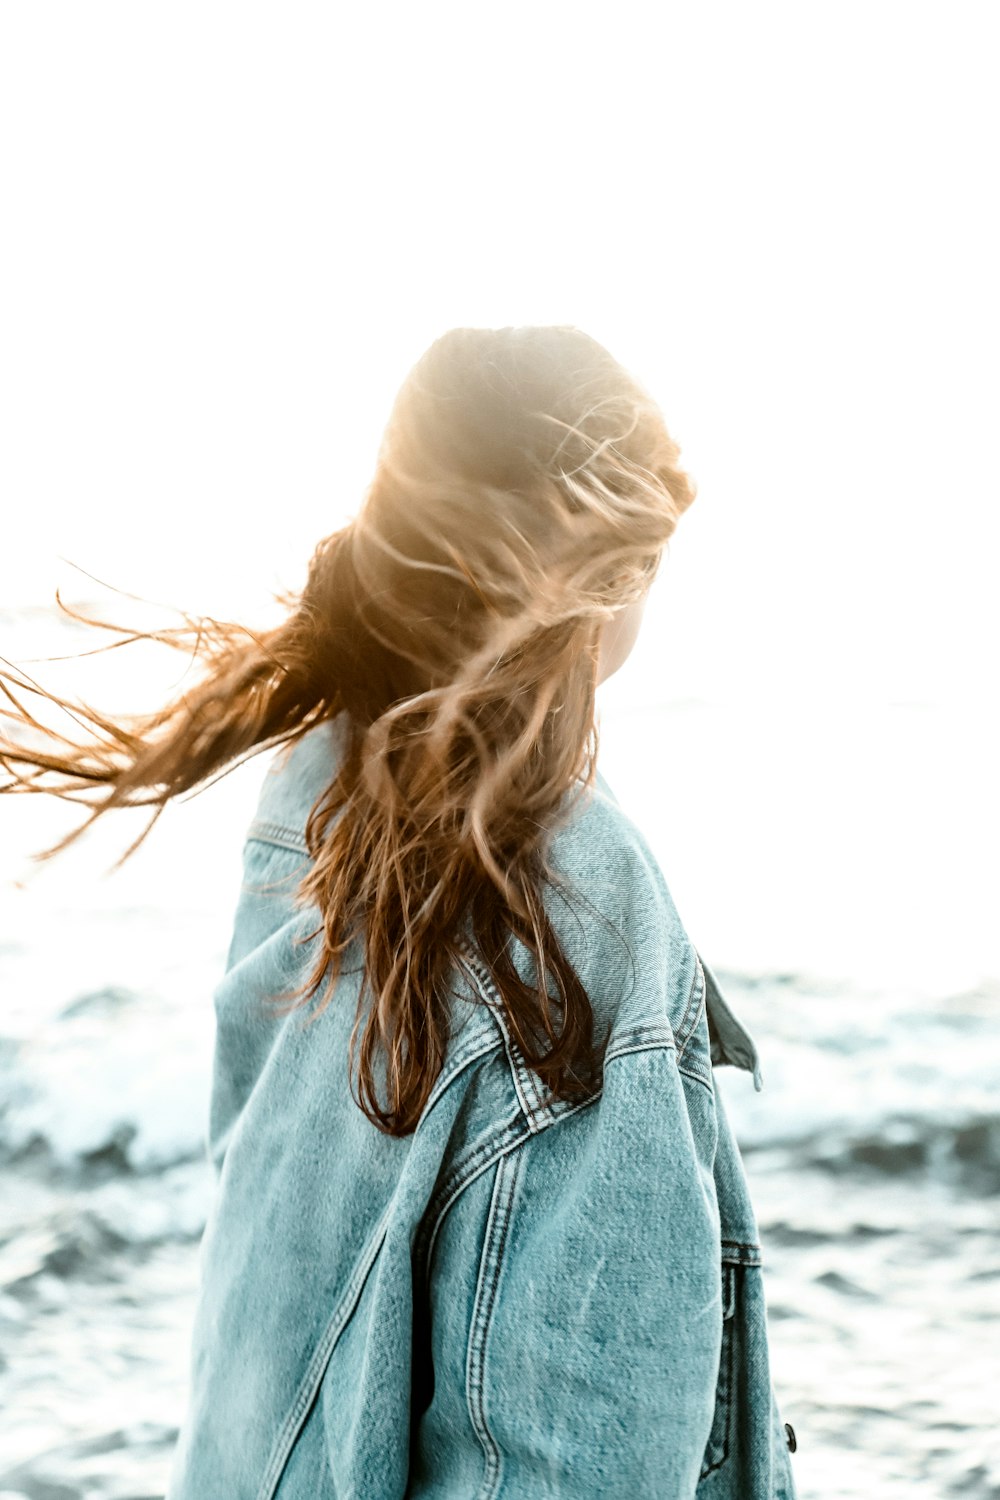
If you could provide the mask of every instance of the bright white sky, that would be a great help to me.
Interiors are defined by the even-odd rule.
[[[874,732],[887,787],[897,752],[881,708],[954,705],[954,738],[909,766],[905,783],[951,829],[950,787],[960,784],[969,842],[943,845],[936,880],[960,874],[981,902],[995,858],[996,795],[981,732],[996,692],[1000,316],[997,182],[1000,117],[994,4],[840,0],[839,5],[568,3],[318,5],[61,3],[5,8],[0,49],[0,403],[5,431],[0,450],[0,605],[89,599],[128,621],[128,604],[76,572],[64,557],[120,590],[263,624],[273,590],[301,587],[313,545],[357,508],[394,391],[425,345],[451,325],[571,321],[599,338],[657,397],[700,491],[670,547],[631,662],[609,686],[607,703],[845,704],[837,742],[858,747],[850,766],[818,731],[798,772],[804,789],[837,783],[859,823],[837,858],[854,861],[880,802],[860,747]],[[779,796],[783,774],[758,742],[755,764]],[[787,830],[794,811],[777,801],[769,827]],[[899,869],[917,870],[920,850],[900,848]],[[977,735],[974,782],[962,748]],[[871,894],[892,901],[891,869]],[[909,801],[892,826],[912,827]],[[924,881],[928,915],[940,898]]]
[[[661,696],[839,695],[922,701],[982,689],[995,664],[998,358],[997,144],[1000,128],[992,4],[887,3],[713,5],[449,4],[283,5],[140,5],[24,5],[5,10],[0,65],[2,246],[1,601],[114,598],[59,560],[63,556],[119,588],[214,613],[267,609],[271,589],[300,585],[313,544],[357,506],[393,392],[426,343],[452,324],[573,321],[599,338],[655,392],[701,491],[675,537],[641,648]]]

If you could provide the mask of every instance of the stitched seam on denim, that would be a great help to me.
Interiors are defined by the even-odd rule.
[[[524,1114],[532,1131],[543,1128],[545,1109],[538,1088],[538,1081],[523,1059],[507,1027],[501,1000],[490,977],[469,944],[462,942],[461,948],[471,975],[494,1016],[503,1036],[505,1048],[516,1092]]]
[[[301,858],[290,868],[284,868],[289,863],[282,856],[291,852],[301,856],[302,851],[287,844],[278,844],[248,835],[244,846],[243,869],[240,891],[267,899],[285,897],[294,901],[294,892],[309,861],[308,856]],[[284,871],[267,881],[248,878],[251,852],[254,846],[267,852],[268,864]],[[275,858],[275,850],[282,858]]]
[[[731,1444],[733,1380],[735,1302],[736,1298],[735,1275],[730,1267],[729,1287],[723,1287],[723,1315],[727,1303],[733,1304],[729,1318],[723,1316],[719,1371],[716,1388],[716,1405],[705,1458],[711,1457],[715,1460],[700,1470],[699,1480],[721,1467],[728,1457]]]
[[[714,1087],[709,1075],[689,1066],[685,1067],[678,1065],[678,1071],[687,1077],[702,1084],[714,1096]]]
[[[289,826],[266,820],[253,819],[247,834],[247,838],[278,845],[308,855],[309,851],[300,833]]]
[[[605,1066],[610,1062],[621,1057],[644,1051],[673,1051],[673,1044],[657,1038],[652,1038],[645,1040],[639,1040],[629,1045],[617,1046],[605,1054]]]
[[[724,1278],[726,1285],[724,1289],[725,1294],[722,1312],[724,1322],[732,1319],[735,1313],[736,1295],[736,1276],[732,1274]],[[731,1272],[733,1269],[733,1262],[726,1262]]]
[[[676,1043],[679,1059],[683,1057],[683,1053],[695,1030],[707,997],[707,987],[699,955],[696,950],[692,948],[695,960],[695,970],[684,1014],[676,1030]],[[685,1026],[693,1011],[693,1017],[689,1029],[685,1035]]]
[[[462,948],[471,973],[488,1002],[502,1033],[516,1093],[532,1134],[537,1133],[577,1107],[574,1101],[558,1100],[545,1104],[540,1092],[540,1083],[533,1071],[528,1068],[509,1033],[494,985],[468,944],[463,943]],[[634,1051],[652,1049],[658,1046],[674,1048],[676,1044],[674,1031],[668,1022],[647,1022],[629,1030],[605,1054],[605,1062]],[[639,1046],[632,1046],[633,1042],[647,1037],[652,1039]],[[598,1089],[586,1102],[601,1097]],[[684,1015],[686,1021],[690,1008],[690,999]]]
[[[669,1024],[659,1023],[647,1023],[627,1030],[607,1046],[604,1056],[605,1063],[620,1055],[637,1050],[661,1048],[665,1050],[675,1050],[674,1036]]]
[[[707,1089],[710,1094],[715,1097],[713,1085],[709,1077],[699,1072],[692,1069],[679,1066],[678,1071],[686,1077],[700,1084]]]
[[[458,1048],[438,1077],[418,1122],[418,1127],[446,1089],[464,1068],[481,1057],[500,1048],[502,1042],[500,1036],[492,1036],[485,1039],[477,1038],[466,1044],[464,1051]]]
[[[480,967],[483,982],[492,996],[496,1009],[494,1013],[505,1039],[513,1077],[520,1096],[525,1101],[524,1106],[529,1125],[532,1131],[543,1128],[545,1121],[540,1117],[546,1112],[541,1092],[540,1081],[535,1073],[529,1068],[509,1031],[499,995],[489,973]]]
[[[494,1136],[490,1144],[494,1148],[475,1163],[474,1168],[456,1182],[449,1179],[428,1208],[426,1220],[430,1227],[423,1239],[418,1244],[417,1255],[422,1274],[426,1275],[429,1269],[437,1236],[445,1217],[462,1192],[500,1156],[513,1150],[533,1136],[519,1116],[500,1142]],[[584,1100],[574,1104],[552,1122],[591,1106],[601,1095],[596,1094]],[[441,1197],[447,1190],[447,1195],[442,1203]]]
[[[630,1042],[634,1040],[650,1036],[663,1039],[664,1043],[672,1047],[676,1045],[673,1031],[669,1023],[661,1020],[639,1023],[619,1033],[615,1041],[609,1041],[609,1051],[621,1042]]]
[[[356,1305],[368,1275],[382,1245],[393,1206],[391,1199],[369,1242],[367,1249],[359,1260],[323,1333],[317,1343],[301,1381],[291,1408],[276,1437],[271,1456],[258,1490],[256,1500],[273,1500],[275,1489],[287,1462],[303,1420],[315,1397],[333,1350]]]
[[[499,1485],[502,1463],[501,1452],[489,1428],[485,1409],[484,1374],[487,1338],[494,1308],[517,1183],[523,1158],[521,1153],[506,1154],[498,1163],[488,1219],[471,1324],[466,1366],[466,1395],[471,1422],[485,1454],[485,1470],[477,1500],[493,1500]]]
[[[739,1299],[739,1288],[734,1271],[731,1277],[731,1292],[732,1312],[727,1322],[729,1329],[725,1378],[725,1420],[724,1457],[728,1457],[731,1445],[734,1412],[733,1408],[734,1388],[734,1369],[736,1340],[737,1306]]]
[[[414,1253],[422,1274],[429,1268],[439,1228],[450,1208],[464,1190],[496,1160],[528,1138],[530,1133],[519,1109],[513,1119],[506,1124],[498,1135],[494,1134],[460,1157],[430,1201],[424,1217],[425,1229],[418,1236]]]
[[[762,1250],[760,1244],[748,1244],[729,1241],[723,1238],[721,1242],[721,1252],[722,1260],[727,1263],[758,1268],[762,1267],[763,1261]]]
[[[604,1054],[602,1067],[619,1057],[642,1051],[659,1050],[674,1051],[674,1035],[668,1023],[645,1023],[628,1030]],[[540,1111],[534,1134],[575,1110],[599,1099],[603,1093],[603,1087],[598,1087],[594,1093],[580,1101],[569,1099],[556,1099]]]

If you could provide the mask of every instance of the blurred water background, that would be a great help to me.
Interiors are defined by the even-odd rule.
[[[0,653],[51,688],[112,713],[152,708],[183,685],[184,659],[145,644],[60,663],[35,658],[92,650],[114,638],[58,617],[53,599],[140,629],[177,626],[176,607],[262,627],[275,619],[270,591],[301,586],[312,547],[357,507],[397,384],[430,340],[454,324],[575,323],[602,341],[658,398],[700,492],[672,542],[631,659],[601,690],[603,773],[652,843],[687,929],[760,1046],[765,1089],[730,1068],[716,1073],[742,1145],[763,1235],[776,1390],[800,1443],[793,1459],[801,1500],[996,1500],[1000,1493],[1000,860],[998,641],[1000,308],[995,9],[985,0],[671,5],[546,3],[259,7],[54,3],[7,9],[0,58],[0,412]],[[0,800],[0,1500],[150,1500],[161,1495],[185,1393],[198,1244],[211,1189],[205,1154],[213,995],[229,940],[243,837],[264,769],[258,758],[166,812],[132,860],[108,873],[148,817],[118,812],[48,865],[27,859],[83,820],[84,810],[36,796]]]

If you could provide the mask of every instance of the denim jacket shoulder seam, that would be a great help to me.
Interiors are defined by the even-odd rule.
[[[424,1227],[415,1245],[415,1259],[423,1268],[424,1275],[429,1268],[437,1238],[445,1218],[463,1192],[484,1172],[500,1158],[516,1150],[541,1132],[532,1130],[519,1106],[515,1113],[500,1127],[459,1155],[432,1198],[424,1215]],[[561,1120],[595,1104],[600,1097],[599,1091],[580,1101],[573,1103],[547,1121],[543,1128],[554,1126]]]
[[[309,851],[301,832],[290,826],[270,820],[256,818],[251,821],[246,837],[248,842],[252,840],[267,843],[307,855]]]
[[[468,943],[462,943],[463,960],[476,987],[491,1011],[501,1034],[516,1094],[530,1132],[534,1134],[547,1128],[578,1106],[578,1101],[544,1099],[537,1075],[528,1065],[516,1045],[507,1026],[500,997],[490,975]],[[604,1058],[605,1063],[615,1057],[642,1050],[676,1050],[680,1061],[681,1050],[669,1020],[643,1022],[625,1031],[610,1044]],[[599,1087],[582,1103],[590,1103],[601,1096]],[[698,972],[697,967],[691,993],[697,984]],[[700,993],[703,1006],[705,992],[703,984]],[[695,1011],[695,1025],[701,1007]],[[690,997],[687,1010],[691,1009]]]
[[[530,1135],[525,1119],[519,1108],[512,1117],[485,1138],[460,1154],[430,1199],[414,1244],[414,1261],[417,1277],[426,1281],[440,1229],[448,1213],[467,1187],[500,1158],[517,1149]]]
[[[610,1042],[604,1055],[605,1064],[618,1057],[640,1051],[653,1050],[676,1051],[675,1040],[668,1022],[653,1022],[638,1025],[627,1030]]]
[[[549,1122],[541,1118],[547,1108],[540,1094],[537,1076],[531,1071],[513,1040],[506,1022],[502,1001],[488,971],[470,944],[464,940],[460,945],[464,963],[472,980],[492,1014],[501,1034],[516,1094],[529,1130],[535,1132]]]

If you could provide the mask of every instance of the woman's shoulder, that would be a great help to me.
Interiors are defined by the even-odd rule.
[[[683,1030],[698,979],[696,955],[660,865],[642,829],[619,802],[603,774],[597,771],[592,782],[574,791],[566,813],[555,829],[547,851],[553,880],[544,893],[546,909],[561,942],[594,1003],[598,1023],[604,1022],[607,1035],[617,1034],[619,1040],[631,1032],[657,1027],[675,1033]]]
[[[312,807],[337,774],[346,747],[347,723],[345,714],[317,722],[293,741],[284,743],[272,751],[262,778],[257,803],[247,836],[293,845],[306,851],[305,826]]]
[[[569,798],[566,815],[556,827],[550,851],[555,864],[595,897],[603,896],[610,907],[640,926],[644,917],[652,917],[662,929],[664,922],[672,938],[686,942],[687,936],[661,866],[643,830],[618,799],[602,772],[596,766],[591,784],[581,782]]]

